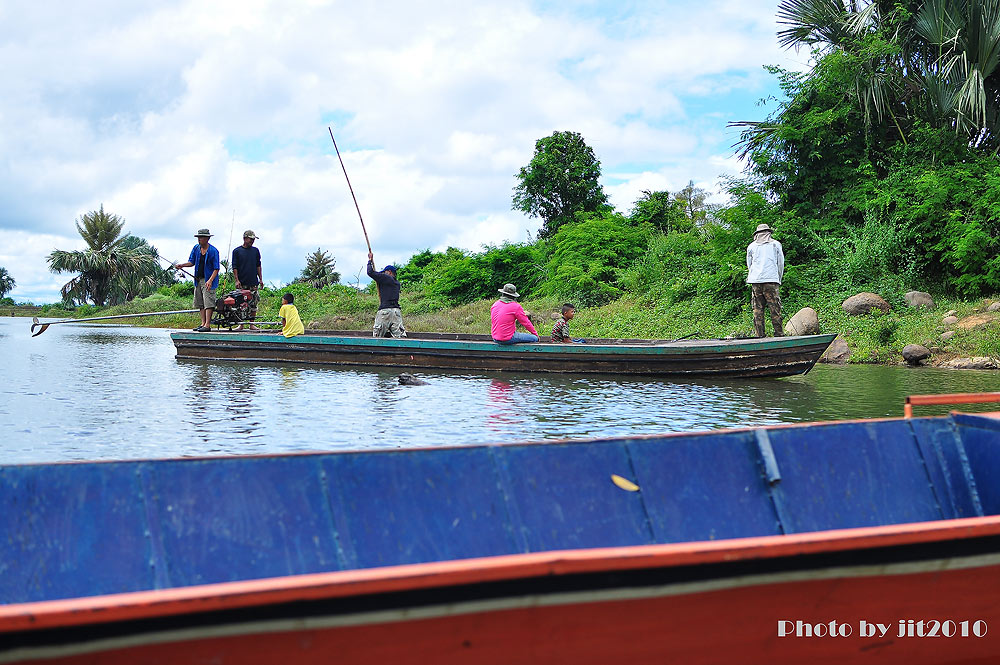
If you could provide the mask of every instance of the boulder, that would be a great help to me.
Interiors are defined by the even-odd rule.
[[[819,334],[819,323],[816,311],[810,307],[805,307],[791,317],[784,327],[785,335],[812,335]]]
[[[942,342],[946,342],[952,338],[955,334],[955,331],[951,330],[950,330],[941,334],[941,338]]]
[[[845,340],[838,336],[831,344],[824,353],[819,362],[827,363],[842,364],[846,363],[849,359],[851,355],[851,351]]]
[[[888,312],[892,307],[882,297],[876,294],[868,292],[862,292],[848,298],[842,303],[842,307],[847,314],[854,316],[861,315],[869,313],[873,309],[877,308]]]
[[[986,311],[989,312],[996,312],[1000,311],[1000,301],[996,302],[994,302],[988,306]]]
[[[923,307],[930,309],[934,308],[935,304],[930,294],[924,292],[914,291],[910,291],[904,294],[904,298],[909,306],[914,308]]]
[[[942,324],[949,326],[958,323],[958,318],[953,315],[949,316],[945,316],[942,320]]]
[[[997,363],[989,357],[969,357],[967,358],[955,358],[945,362],[939,366],[952,369],[998,369]]]
[[[429,383],[412,375],[408,373],[401,373],[398,377],[398,381],[400,385],[410,385],[414,386],[425,385],[429,385]]]
[[[991,323],[997,319],[996,315],[986,313],[981,314],[976,314],[965,317],[957,322],[957,327],[964,330],[968,330],[980,327]]]
[[[902,351],[902,355],[905,361],[911,365],[919,365],[921,361],[931,356],[931,352],[927,348],[922,345],[916,344],[909,344],[904,347]]]

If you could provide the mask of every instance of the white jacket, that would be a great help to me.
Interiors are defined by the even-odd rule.
[[[780,243],[772,238],[767,242],[763,243],[751,242],[747,249],[747,261],[748,275],[747,284],[774,282],[780,284],[784,268],[784,260],[782,247]]]

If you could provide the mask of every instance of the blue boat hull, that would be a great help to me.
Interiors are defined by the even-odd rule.
[[[0,603],[15,603],[273,577],[523,553],[744,538],[1000,514],[1000,424],[993,418],[957,415],[953,417],[851,422],[575,442],[196,459],[0,466]],[[640,490],[630,492],[615,484],[613,474],[633,482]]]

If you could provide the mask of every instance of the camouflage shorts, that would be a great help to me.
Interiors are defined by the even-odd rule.
[[[400,309],[396,308],[390,308],[386,309],[380,309],[377,313],[373,329],[373,337],[390,337],[399,338],[406,337],[406,333],[404,328]]]

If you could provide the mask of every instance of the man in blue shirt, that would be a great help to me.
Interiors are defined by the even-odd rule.
[[[257,237],[252,230],[246,230],[243,235],[243,244],[234,249],[232,255],[232,266],[236,288],[250,290],[252,294],[249,306],[249,321],[255,321],[259,299],[259,287],[262,283],[262,277],[261,256],[259,251],[253,244]],[[249,329],[258,330],[252,322]],[[243,330],[242,324],[235,330]]]
[[[218,250],[208,242],[212,235],[207,228],[198,231],[195,235],[199,243],[193,247],[187,262],[175,264],[175,268],[195,266],[195,279],[194,308],[200,309],[201,317],[201,325],[192,330],[200,332],[207,332],[211,330],[211,320],[216,304],[216,292],[220,267],[220,258]]]

